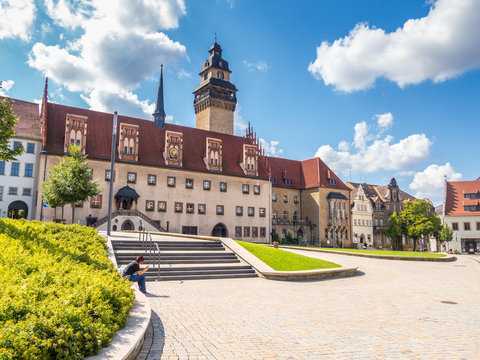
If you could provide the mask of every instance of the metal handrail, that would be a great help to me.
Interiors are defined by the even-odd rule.
[[[139,240],[142,244],[146,255],[150,256],[154,259],[153,266],[152,271],[157,267],[157,272],[160,272],[160,268],[161,258],[160,248],[157,242],[153,240],[152,235],[149,231],[143,230],[139,232]],[[157,279],[158,281],[158,276]]]

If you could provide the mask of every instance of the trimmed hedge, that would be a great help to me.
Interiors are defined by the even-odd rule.
[[[134,298],[130,283],[122,279],[108,258],[105,241],[94,229],[78,225],[64,225],[20,220],[0,219],[0,359],[79,359],[97,353],[99,349],[110,342],[115,332],[124,326]]]

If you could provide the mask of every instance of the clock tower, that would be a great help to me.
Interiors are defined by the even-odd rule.
[[[222,58],[222,47],[215,41],[209,50],[209,56],[202,66],[200,73],[200,84],[194,92],[194,105],[196,121],[196,127],[201,129],[233,135],[234,131],[234,113],[237,101],[236,96],[237,89],[230,81],[230,71],[228,62]]]

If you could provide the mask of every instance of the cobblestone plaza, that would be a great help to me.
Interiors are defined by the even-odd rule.
[[[367,359],[480,359],[480,257],[460,256],[457,262],[449,263],[380,260],[329,254],[303,253],[307,255],[333,261],[346,266],[358,266],[364,274],[358,277],[316,282],[280,282],[261,279],[218,280],[150,283],[151,303],[154,311],[153,324],[149,331],[140,359]]]

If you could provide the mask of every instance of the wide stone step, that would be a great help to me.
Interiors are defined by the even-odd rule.
[[[196,247],[188,246],[190,247],[182,246],[174,246],[164,247],[160,246],[159,249],[161,251],[225,251],[225,247]],[[115,251],[125,250],[140,251],[144,251],[148,249],[152,250],[156,250],[158,248],[154,247],[134,246],[125,246],[121,245],[123,246],[112,246]]]
[[[151,281],[176,281],[193,280],[226,279],[252,278],[258,277],[256,273],[250,273],[246,274],[222,274],[196,275],[174,276],[168,276],[150,277],[146,277],[146,281],[150,282]]]
[[[112,246],[145,246],[145,244],[156,244],[160,246],[169,247],[171,246],[176,247],[188,247],[192,246],[197,247],[223,247],[223,244],[220,242],[201,242],[193,241],[189,242],[177,241],[154,241],[150,242],[138,241],[118,241],[112,240]]]
[[[234,271],[253,270],[251,266],[247,265],[226,265],[216,264],[214,265],[192,266],[186,266],[160,267],[160,273],[183,271]],[[150,268],[146,274],[149,275],[158,272],[158,268]]]
[[[205,259],[161,259],[159,264],[193,264],[197,263],[201,264],[224,263],[238,263],[241,261],[236,258],[209,258]],[[117,264],[121,266],[129,264],[134,258],[129,259],[117,259]],[[144,264],[156,264],[159,262],[154,259],[146,259]]]

